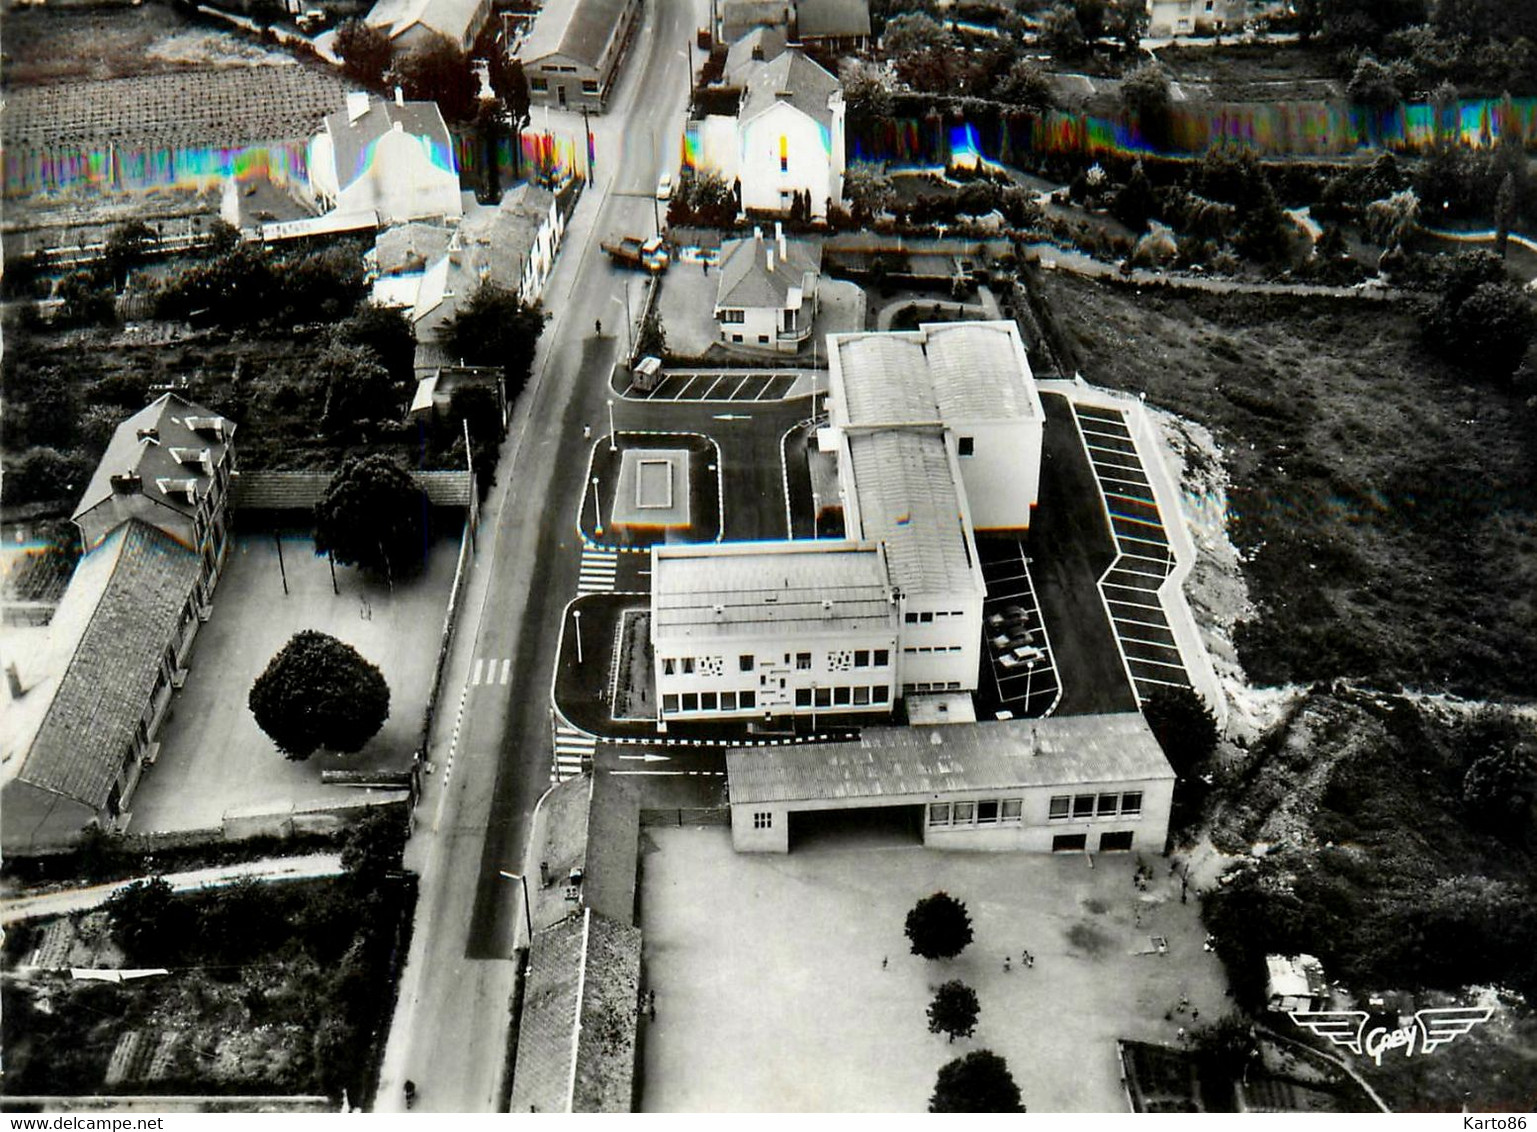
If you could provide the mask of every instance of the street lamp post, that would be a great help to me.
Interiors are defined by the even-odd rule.
[[[610,433],[610,450],[611,454],[616,451],[617,441],[617,435],[614,418],[614,400],[611,396],[607,401]]]
[[[582,639],[580,627],[580,622],[581,610],[573,610],[574,627],[578,665],[584,664]]]
[[[593,492],[595,515],[595,533],[598,537],[602,537],[603,531],[601,508],[601,502],[599,492],[599,478],[595,475],[591,480]]]
[[[533,933],[527,881],[526,876],[499,869],[499,873],[502,877],[518,881],[522,895],[522,900],[525,913],[525,920],[528,941],[531,947]]]
[[[812,694],[811,698],[813,735],[817,727],[816,719],[817,697],[817,682],[812,680],[811,687]]]
[[[820,503],[819,494],[814,488],[812,493],[813,501],[813,527],[812,536],[814,540],[819,538],[819,525]]]
[[[1025,712],[1027,716],[1030,712],[1031,700],[1031,693],[1033,670],[1037,663],[1033,659],[1027,662],[1027,687],[1025,701]]]

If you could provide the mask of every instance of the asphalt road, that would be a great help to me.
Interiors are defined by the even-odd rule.
[[[553,314],[541,340],[533,382],[519,405],[483,517],[480,541],[432,741],[433,762],[406,861],[423,876],[413,938],[386,1050],[376,1111],[401,1110],[403,1080],[416,1082],[418,1111],[489,1112],[499,1109],[515,974],[511,957],[523,931],[519,884],[501,873],[520,872],[531,811],[548,784],[551,744],[549,690],[563,606],[576,589],[580,549],[573,524],[564,517],[579,498],[583,480],[583,424],[599,421],[607,395],[608,367],[620,339],[626,290],[636,279],[613,268],[596,244],[614,232],[649,232],[654,221],[654,189],[666,154],[675,155],[687,105],[692,29],[703,20],[703,2],[648,5],[608,114],[592,119],[597,153],[594,175],[574,214],[543,304]],[[468,686],[468,669],[475,658],[512,663],[509,683]],[[534,125],[580,137],[581,116],[535,110]],[[602,338],[593,333],[599,319],[610,324]]]

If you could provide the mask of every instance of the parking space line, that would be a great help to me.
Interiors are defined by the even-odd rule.
[[[1129,657],[1128,660],[1130,664],[1142,664],[1174,669],[1184,674],[1184,666],[1179,663],[1172,663],[1145,658],[1137,657]]]
[[[1150,677],[1136,677],[1137,682],[1157,685],[1162,687],[1187,688],[1191,686],[1188,682],[1183,683],[1160,680]]]

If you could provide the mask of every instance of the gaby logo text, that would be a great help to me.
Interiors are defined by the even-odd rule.
[[[1368,1056],[1380,1067],[1384,1054],[1402,1049],[1404,1057],[1431,1053],[1437,1048],[1469,1032],[1475,1025],[1488,1021],[1492,1014],[1492,1007],[1451,1007],[1426,1009],[1417,1012],[1409,1025],[1389,1026],[1374,1021],[1374,1016],[1366,1011],[1289,1011],[1290,1018],[1299,1025],[1356,1054]]]

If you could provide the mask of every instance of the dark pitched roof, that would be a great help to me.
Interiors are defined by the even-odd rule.
[[[56,623],[79,617],[86,622],[17,777],[42,789],[57,793],[97,808],[103,806],[155,686],[166,647],[172,641],[201,569],[199,557],[156,528],[134,518],[116,529],[82,560],[54,618]]]
[[[831,95],[842,89],[838,79],[800,52],[791,48],[768,62],[748,61],[727,77],[730,82],[741,87],[744,91],[738,114],[739,121],[745,122],[781,102],[791,105],[830,129],[834,118],[828,104]]]
[[[755,27],[766,26],[784,27],[788,24],[789,0],[724,0],[721,6],[720,16],[723,40],[729,44],[741,38]]]
[[[716,308],[784,308],[788,301],[789,288],[803,286],[805,273],[820,271],[821,251],[820,242],[792,239],[785,240],[786,256],[778,256],[775,240],[755,238],[726,241],[722,247]],[[772,272],[768,266],[769,248],[776,248],[775,262]]]
[[[596,68],[617,32],[624,12],[633,0],[548,0],[535,18],[532,28],[519,50],[519,57],[527,63],[556,53]]]
[[[194,494],[201,499],[212,481],[212,471],[224,457],[235,427],[234,422],[169,392],[118,425],[73,515],[76,519],[109,498],[118,488],[129,489],[186,515],[196,514],[197,506],[180,486],[195,480]],[[138,477],[137,485],[122,477]],[[114,478],[121,478],[117,488]]]
[[[435,102],[414,101],[401,104],[372,98],[367,110],[352,121],[347,109],[326,116],[325,126],[332,140],[337,186],[345,189],[366,171],[368,151],[375,142],[398,124],[405,133],[428,140],[444,168],[453,168],[453,146],[447,127]]]
[[[867,37],[872,33],[868,0],[798,0],[796,5],[797,29],[800,38],[842,38]]]
[[[587,909],[536,933],[531,951],[515,1067],[512,1112],[630,1112],[632,1103],[641,943],[641,932]]]
[[[323,496],[332,478],[330,472],[280,471],[245,471],[235,473],[231,488],[231,504],[235,509],[258,510],[312,510]],[[472,494],[471,477],[467,470],[430,470],[412,472],[413,480],[426,493],[431,507],[469,508]]]

